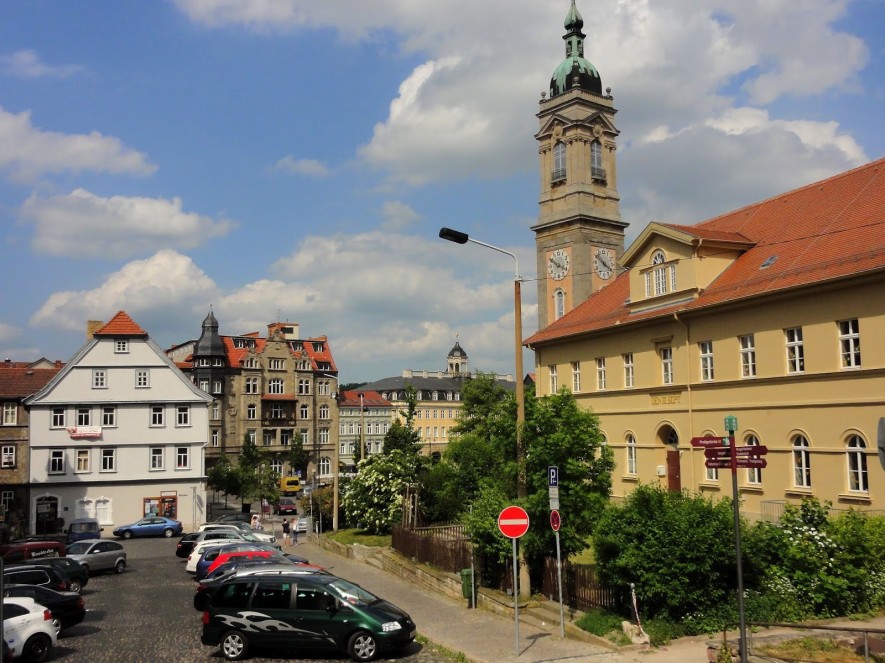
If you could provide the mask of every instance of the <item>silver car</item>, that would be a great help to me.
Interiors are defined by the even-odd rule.
[[[66,556],[80,563],[92,575],[99,572],[108,571],[113,571],[119,574],[124,572],[127,564],[127,557],[125,549],[119,542],[99,539],[88,539],[69,544],[66,549]]]

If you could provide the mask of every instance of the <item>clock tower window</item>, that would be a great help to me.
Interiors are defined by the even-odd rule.
[[[606,174],[602,158],[602,146],[598,140],[593,140],[590,145],[591,167],[591,178],[596,181],[606,182]]]
[[[554,294],[555,306],[555,318],[558,319],[564,315],[565,311],[565,292],[561,289],[557,289]]]
[[[566,180],[566,151],[565,144],[560,141],[555,144],[553,151],[553,162],[552,182],[560,182]]]

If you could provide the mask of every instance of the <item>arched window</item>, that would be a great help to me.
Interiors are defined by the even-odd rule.
[[[249,404],[247,407],[247,419],[253,420],[257,418],[257,408],[255,404]]]
[[[555,144],[553,151],[553,165],[552,182],[560,182],[566,180],[566,149],[565,144],[560,141]]]
[[[321,457],[319,463],[319,474],[322,476],[327,476],[331,474],[331,460],[327,457]]]
[[[590,145],[591,167],[591,179],[596,180],[605,181],[606,175],[602,159],[602,146],[598,140],[593,140]]]
[[[628,434],[626,440],[626,458],[627,462],[626,473],[629,475],[637,475],[637,449],[635,436],[632,434]]]
[[[747,468],[747,484],[757,485],[761,484],[762,480],[761,474],[762,470],[759,468]],[[745,442],[745,446],[759,446],[760,444],[759,440],[756,436],[751,434],[746,437]]]
[[[792,440],[793,454],[794,484],[796,487],[811,488],[810,447],[808,440],[802,435],[796,435]]]
[[[869,488],[866,454],[866,444],[860,436],[856,435],[852,435],[848,438],[847,449],[847,457],[848,479],[849,490],[856,492],[868,492]]]
[[[319,407],[319,419],[329,419],[329,414],[330,410],[328,405],[324,404]]]
[[[554,294],[555,306],[555,318],[558,319],[564,315],[565,311],[565,295],[563,289],[557,289]]]

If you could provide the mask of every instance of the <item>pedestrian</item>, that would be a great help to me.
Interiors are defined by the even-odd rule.
[[[290,524],[288,519],[284,518],[282,522],[283,542],[283,546],[289,545],[290,528]]]
[[[250,525],[253,530],[257,530],[261,529],[260,518],[258,513],[252,514]]]

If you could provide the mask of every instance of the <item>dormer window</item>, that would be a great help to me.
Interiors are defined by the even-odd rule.
[[[675,291],[677,283],[676,278],[676,268],[675,264],[666,265],[666,257],[663,251],[658,250],[653,253],[651,261],[653,268],[645,273],[645,283],[646,297],[659,296]]]

